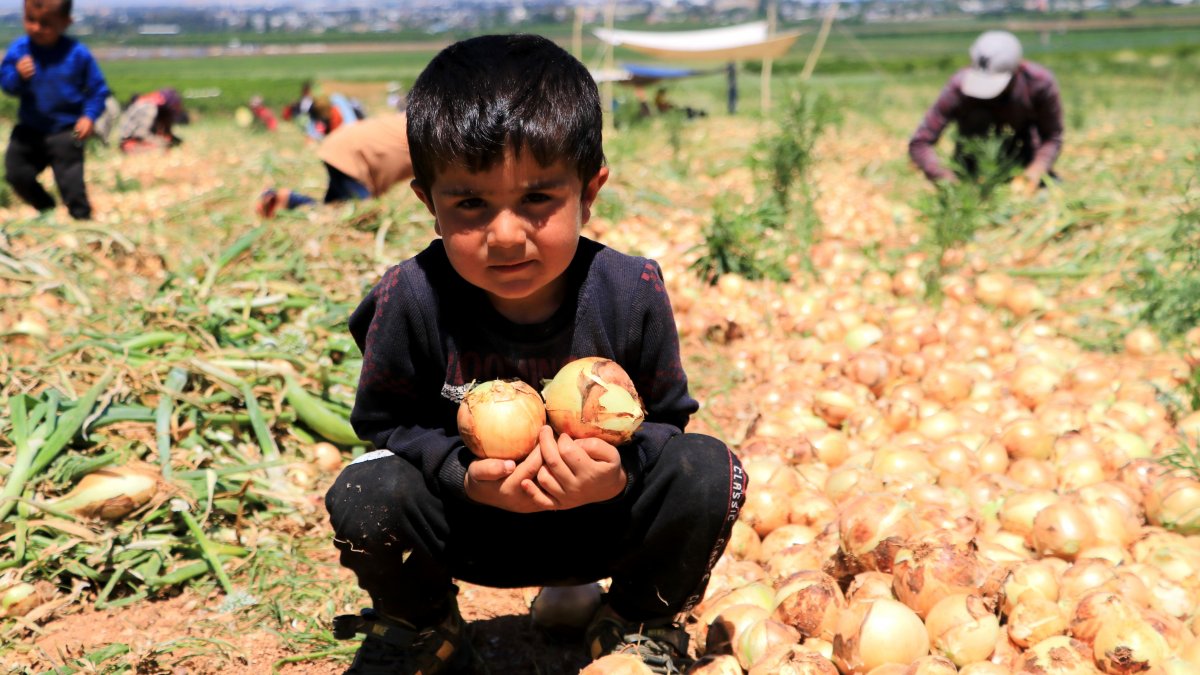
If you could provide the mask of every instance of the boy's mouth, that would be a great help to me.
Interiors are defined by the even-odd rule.
[[[525,269],[533,264],[533,261],[529,260],[524,260],[508,263],[498,263],[491,265],[491,269],[504,273],[517,272]]]

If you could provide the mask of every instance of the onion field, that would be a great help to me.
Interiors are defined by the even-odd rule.
[[[1106,48],[1046,57],[1063,87],[1067,134],[1056,182],[1030,196],[1015,194],[1004,180],[937,191],[908,163],[907,139],[957,62],[920,61],[912,74],[885,65],[798,81],[798,68],[777,67],[769,110],[760,109],[757,73],[744,74],[741,112],[726,115],[722,74],[672,83],[671,100],[707,110],[707,117],[661,115],[638,120],[617,110],[605,144],[612,175],[584,233],[613,247],[659,260],[671,296],[692,393],[702,404],[688,429],[720,437],[739,453],[750,479],[747,501],[702,602],[686,618],[699,673],[1047,674],[1200,672],[1200,86],[1200,45],[1122,46],[1117,38]],[[242,94],[201,110],[167,154],[127,156],[93,144],[86,163],[95,221],[72,222],[63,210],[38,216],[0,187],[0,662],[9,673],[334,673],[344,671],[358,643],[333,640],[331,620],[368,602],[337,558],[321,498],[342,465],[368,450],[347,427],[361,358],[347,331],[347,315],[388,267],[422,249],[434,235],[431,218],[410,191],[399,187],[376,201],[287,212],[268,222],[254,216],[253,200],[269,184],[322,195],[326,173],[299,128],[286,122],[273,134],[233,123]],[[465,585],[459,599],[475,647],[492,673],[640,672],[589,664],[580,638],[543,632],[529,620],[536,589],[498,590]],[[410,73],[320,73],[320,80],[381,84],[416,74],[418,58]],[[285,68],[269,103],[278,108],[299,81]],[[145,82],[132,65],[121,65],[113,81]],[[247,97],[265,81],[237,85]]]

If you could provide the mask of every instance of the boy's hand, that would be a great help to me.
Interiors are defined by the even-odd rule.
[[[17,71],[21,78],[25,80],[31,79],[36,72],[35,63],[30,55],[26,55],[18,60],[16,66]]]
[[[524,483],[534,481],[541,466],[541,456],[536,450],[518,464],[512,460],[490,459],[476,459],[469,464],[464,486],[467,496],[475,502],[518,513],[528,513],[555,509],[555,502],[539,490],[531,491],[524,487]]]
[[[94,125],[93,120],[85,116],[78,119],[74,127],[74,134],[77,141],[84,141],[93,133]]]
[[[556,440],[550,426],[544,426],[539,437],[538,452],[541,456],[541,466],[534,481],[526,481],[521,484],[531,498],[536,494],[548,496],[554,503],[556,509],[566,509],[610,499],[620,494],[626,483],[626,476],[616,447],[602,440],[594,438],[573,439],[564,433]]]

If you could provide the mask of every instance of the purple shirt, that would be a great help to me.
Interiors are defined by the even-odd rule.
[[[483,291],[462,279],[450,264],[441,240],[434,240],[423,252],[389,269],[350,317],[349,328],[364,357],[351,423],[359,436],[410,461],[422,471],[430,485],[463,499],[466,465],[474,458],[459,436],[456,418],[460,400],[470,382],[517,377],[539,390],[565,364],[579,357],[600,356],[614,360],[628,372],[645,404],[646,420],[631,442],[620,449],[630,484],[639,476],[639,468],[655,461],[668,439],[680,433],[699,405],[689,394],[673,315],[657,262],[617,252],[584,237],[566,274],[570,291],[562,307],[548,321],[531,325],[511,323],[493,308]]]
[[[956,123],[960,137],[976,137],[988,135],[1006,127],[1012,131],[1015,139],[1023,148],[1022,159],[1026,166],[1035,166],[1045,173],[1049,172],[1061,150],[1063,137],[1062,107],[1057,82],[1049,70],[1035,62],[1023,61],[1015,74],[1010,87],[994,100],[972,99],[961,92],[961,82],[968,69],[964,68],[951,77],[911,138],[909,144],[909,154],[913,161],[930,180],[953,177],[953,173],[940,162],[935,151],[935,146],[948,123]]]

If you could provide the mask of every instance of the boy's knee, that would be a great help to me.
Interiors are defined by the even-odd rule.
[[[327,492],[325,498],[325,505],[335,532],[342,537],[354,539],[357,530],[384,527],[392,518],[403,517],[428,489],[416,467],[388,451],[376,451],[364,455],[344,469]]]
[[[738,458],[727,445],[718,439],[704,434],[684,433],[671,439],[665,446],[655,468],[657,470],[667,469],[678,473],[677,479],[697,490],[732,491],[739,494],[744,492],[746,478]]]

